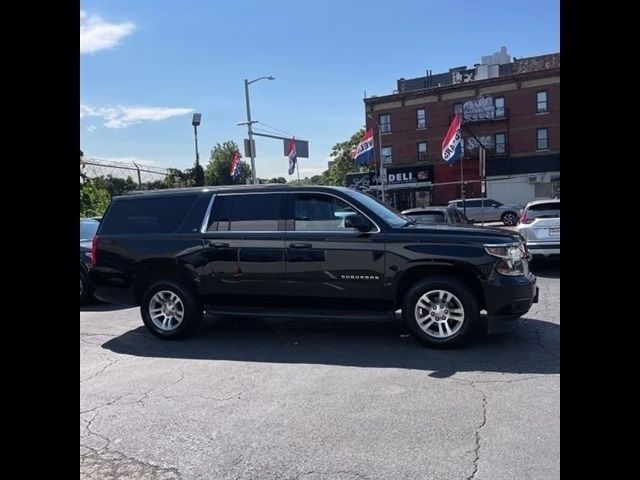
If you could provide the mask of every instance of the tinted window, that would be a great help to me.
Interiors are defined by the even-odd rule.
[[[527,213],[527,217],[532,218],[556,218],[560,216],[560,202],[555,202],[551,203],[546,203],[533,205],[528,208]]]
[[[173,195],[165,197],[147,196],[118,201],[112,204],[102,222],[101,234],[143,234],[170,233],[177,230],[196,199],[198,195]]]
[[[94,237],[100,222],[93,220],[80,220],[80,240],[90,240]]]
[[[245,195],[225,195],[216,197],[210,219],[209,231],[278,231],[278,222],[281,218],[283,194],[247,194]]]
[[[293,199],[294,205],[294,230],[299,231],[322,231],[353,230],[345,228],[345,219],[349,216],[358,213],[349,205],[345,202],[335,197],[321,194],[296,194]]]
[[[350,190],[349,195],[358,201],[371,211],[376,215],[381,218],[389,225],[393,227],[399,227],[405,225],[407,222],[397,211],[383,204],[378,200],[371,196],[354,190]]]
[[[465,200],[464,202],[464,206],[466,206],[466,208],[470,208],[481,207],[481,200]],[[458,208],[463,208],[463,201],[458,203]]]

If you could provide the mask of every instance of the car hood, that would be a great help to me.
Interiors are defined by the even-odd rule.
[[[458,237],[462,240],[467,241],[476,241],[484,243],[494,242],[500,244],[504,243],[523,242],[524,238],[519,233],[505,229],[472,225],[464,225],[442,224],[431,225],[427,224],[414,224],[394,229],[394,233],[431,236],[435,234]]]

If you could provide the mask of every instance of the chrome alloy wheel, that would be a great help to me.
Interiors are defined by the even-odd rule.
[[[174,330],[181,324],[185,314],[184,305],[181,299],[172,291],[163,290],[158,292],[154,295],[149,303],[149,315],[152,321],[157,328],[164,331],[169,331]]]
[[[443,339],[451,337],[459,331],[464,322],[464,309],[462,303],[456,296],[449,292],[442,290],[432,290],[422,295],[416,303],[415,310],[415,319],[422,330],[428,335],[435,338]]]

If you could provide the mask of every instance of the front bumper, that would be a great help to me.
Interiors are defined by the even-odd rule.
[[[487,333],[497,333],[512,330],[518,324],[517,319],[529,311],[532,304],[538,302],[539,290],[536,284],[536,278],[532,273],[525,276],[511,277],[498,275],[484,286],[484,290],[487,315]]]

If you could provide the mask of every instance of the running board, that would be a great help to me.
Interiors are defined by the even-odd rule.
[[[314,309],[302,309],[280,308],[270,307],[266,308],[258,307],[238,307],[216,306],[205,306],[205,313],[214,315],[233,316],[261,317],[302,318],[341,319],[350,320],[396,320],[396,312],[390,311],[382,311],[340,310]]]

